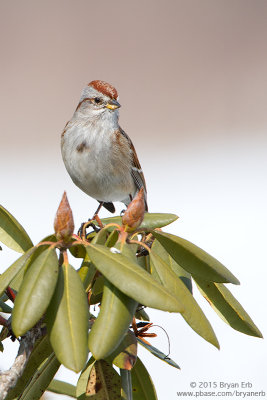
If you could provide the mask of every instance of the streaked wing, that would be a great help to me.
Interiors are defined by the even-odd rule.
[[[131,140],[127,134],[120,127],[120,131],[124,137],[128,140],[132,153],[132,162],[133,160],[132,169],[132,176],[135,183],[138,191],[143,187],[144,187],[145,191],[145,197],[146,211],[148,210],[147,203],[147,195],[146,184],[143,172],[139,161],[133,144]]]

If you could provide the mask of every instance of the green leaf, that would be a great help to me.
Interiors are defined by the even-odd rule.
[[[177,220],[179,218],[178,216],[174,214],[162,213],[145,213],[144,219],[138,230],[147,229],[152,229],[161,228],[170,224]]]
[[[49,246],[50,245],[45,245],[47,246],[40,246],[36,248],[33,249],[35,249],[33,253],[30,257],[29,259],[16,275],[14,277],[10,282],[9,285],[11,288],[17,292],[19,291],[24,278],[24,276],[28,268],[41,253],[46,250]]]
[[[95,305],[99,303],[101,303],[102,299],[102,293],[100,293],[96,295],[90,294],[92,295],[88,296],[90,306],[91,305]]]
[[[54,353],[52,353],[35,373],[29,384],[19,398],[19,400],[39,400],[49,385],[60,366],[59,362],[56,358]]]
[[[168,225],[177,220],[178,218],[179,217],[174,214],[156,213],[145,213],[144,219],[142,223],[138,229],[139,230],[147,229],[152,230],[156,228],[160,228]],[[122,225],[122,217],[118,216],[114,216],[116,217],[113,217],[101,219],[101,221],[104,225],[111,224],[115,224]]]
[[[53,243],[57,242],[57,239],[55,234],[51,234],[49,235],[44,238],[39,242],[38,243],[50,241],[48,242],[55,242]]]
[[[90,261],[88,254],[86,253],[83,261],[81,266],[78,271],[77,271],[83,283],[84,288],[87,293],[91,287],[94,280],[95,275],[97,271],[93,264]]]
[[[1,297],[3,293],[12,280],[13,280],[20,271],[26,264],[33,253],[36,249],[36,247],[33,247],[30,249],[11,265],[0,277],[0,295]]]
[[[171,293],[184,305],[184,311],[180,313],[182,316],[192,329],[207,341],[214,345],[215,347],[219,348],[219,344],[215,334],[209,322],[203,312],[194,298],[190,292],[181,280],[161,258],[151,250],[150,255],[152,274],[156,271],[156,276],[160,281],[168,290]]]
[[[169,356],[165,354],[153,346],[144,342],[140,339],[138,338],[137,340],[139,344],[140,344],[153,354],[156,357],[167,363],[175,368],[180,369],[179,365],[170,358],[169,357]]]
[[[81,279],[75,269],[68,264],[63,264],[59,272],[59,276],[56,288],[46,314],[48,331],[51,344],[59,361],[66,367],[78,373],[83,367],[87,357],[88,351],[87,343],[88,329],[88,322],[89,316],[87,299]]]
[[[106,246],[110,248],[111,247],[115,246],[115,245],[117,241],[119,236],[119,232],[117,230],[113,230],[110,234],[105,244]]]
[[[0,312],[6,313],[10,313],[12,312],[12,308],[9,306],[4,302],[0,300]]]
[[[92,288],[92,294],[95,295],[101,294],[103,292],[104,284],[105,279],[103,275],[99,275],[95,280],[94,284]]]
[[[32,247],[33,247],[33,243],[24,229],[16,219],[2,206],[0,206],[0,241],[10,248],[20,253],[24,253]]]
[[[150,273],[150,260],[149,255],[145,255],[147,256],[136,257],[136,261],[140,267]]]
[[[223,282],[229,282],[235,284],[239,284],[239,282],[235,276],[225,267],[218,261],[203,250],[190,242],[184,239],[168,233],[154,231],[153,235],[162,245],[176,262],[193,275],[197,276],[208,281]]]
[[[93,244],[99,244],[104,245],[106,242],[108,238],[109,233],[108,232],[107,230],[103,229],[101,229],[95,236],[92,241]]]
[[[23,371],[22,375],[18,380],[15,387],[8,392],[8,395],[5,400],[11,400],[19,396],[23,392],[33,376],[43,362],[53,353],[51,346],[48,339],[47,335],[36,342],[30,356],[25,368]]]
[[[154,385],[150,376],[147,370],[144,365],[138,357],[137,361],[134,367],[131,372],[132,378],[133,396],[133,400],[157,400],[157,397]]]
[[[179,312],[183,311],[183,306],[161,285],[152,278],[151,275],[141,268],[138,264],[133,262],[123,255],[113,253],[112,250],[100,245],[91,245],[87,247],[87,251],[91,260],[99,271],[115,286],[122,292],[140,303],[150,307],[172,312]]]
[[[56,285],[58,274],[58,260],[55,249],[50,247],[39,255],[33,262],[27,270],[24,277],[21,287],[16,297],[12,314],[12,330],[17,337],[23,335],[37,323],[46,311],[51,299]]]
[[[127,331],[131,322],[138,303],[121,292],[109,282],[105,279],[103,294],[100,311],[96,321],[95,321],[89,334],[89,341],[88,343],[90,351],[96,360],[104,359],[110,355],[119,345]]]
[[[153,252],[160,256],[160,257],[163,261],[169,265],[169,266],[173,271],[182,281],[186,286],[191,293],[192,293],[192,283],[191,274],[184,270],[168,253],[158,240],[155,239],[152,246]]]
[[[121,383],[121,399],[124,400],[133,400],[132,385],[131,372],[127,370],[123,369],[120,369]]]
[[[54,379],[49,385],[47,389],[47,391],[53,392],[54,393],[66,395],[71,397],[76,398],[76,387],[68,383],[58,380]]]
[[[230,325],[233,329],[237,330],[245,334],[262,338],[262,334],[249,316],[240,304],[226,287],[226,286],[220,283],[207,282],[203,280],[198,277],[193,276],[193,280],[194,279],[201,293],[211,306],[217,313],[223,321]]]
[[[109,361],[116,366],[121,369],[131,370],[135,363],[137,358],[137,341],[136,337],[133,332],[129,330],[125,336],[124,337],[120,344],[113,353],[109,356],[107,361]]]
[[[136,252],[136,244],[131,244],[118,242],[115,246],[114,248],[115,248],[128,259],[135,263],[137,263]]]
[[[144,309],[140,308],[142,309],[137,309],[137,310],[135,314],[135,318],[139,320],[146,321],[150,321],[150,317],[149,316]]]
[[[87,364],[81,375],[77,385],[76,397],[80,400],[90,399],[99,400],[120,400],[120,393],[121,381],[120,377],[117,372],[113,369],[111,365],[104,360],[93,361],[92,357]]]
[[[85,399],[90,396],[87,392],[87,390],[88,384],[91,371],[95,363],[95,361],[93,357],[92,358],[91,356],[86,365],[82,371],[78,380],[76,388],[76,395],[77,399],[81,400]]]
[[[85,248],[83,244],[77,244],[79,245],[74,245],[69,248],[70,251],[72,255],[76,258],[84,258],[86,254],[86,252]]]

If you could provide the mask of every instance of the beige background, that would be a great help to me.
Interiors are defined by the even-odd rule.
[[[266,318],[262,316],[266,289],[266,219],[267,80],[267,2],[259,0],[186,0],[107,1],[73,0],[37,1],[8,1],[0,0],[0,28],[1,56],[0,71],[1,145],[0,149],[1,203],[17,216],[36,242],[52,231],[53,217],[63,191],[67,190],[77,226],[93,212],[96,204],[73,185],[64,168],[61,158],[59,144],[60,133],[76,107],[83,86],[93,79],[104,79],[118,88],[122,105],[120,123],[134,141],[147,180],[150,211],[175,212],[182,218],[168,230],[187,238],[204,248],[224,263],[240,278],[242,285],[232,290],[264,333]],[[183,369],[178,372],[141,352],[158,390],[159,399],[177,399],[176,391],[190,390],[189,381],[233,381],[250,380],[255,390],[267,389],[263,372],[267,370],[263,342],[232,331],[219,320],[202,301],[203,308],[213,324],[222,347],[220,354],[197,336],[177,317],[152,311],[153,322],[162,324],[169,332],[172,345],[171,355]],[[5,249],[1,256],[1,272],[16,255]],[[159,339],[153,343],[166,350],[166,337],[158,329]],[[4,368],[7,362],[0,354],[0,367]],[[68,372],[62,371],[62,380]]]

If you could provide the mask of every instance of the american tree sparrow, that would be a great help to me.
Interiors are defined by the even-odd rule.
[[[134,147],[130,138],[121,128],[118,123],[119,113],[118,92],[111,84],[95,79],[84,88],[81,98],[72,118],[66,125],[61,137],[61,151],[66,168],[73,182],[88,195],[98,200],[100,204],[96,212],[98,213],[102,205],[111,212],[115,212],[114,201],[121,201],[127,206],[141,188],[144,188],[145,207],[147,211],[146,188],[144,176]]]

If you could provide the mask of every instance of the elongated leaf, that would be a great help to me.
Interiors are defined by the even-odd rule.
[[[162,213],[145,213],[144,219],[142,223],[138,229],[140,230],[145,229],[150,229],[161,228],[170,224],[177,220],[179,218],[178,216],[174,214]]]
[[[3,293],[12,280],[26,264],[33,253],[36,249],[37,248],[33,247],[30,249],[11,265],[0,277],[0,295],[1,297]]]
[[[8,395],[5,400],[11,400],[19,396],[25,389],[31,379],[35,373],[41,365],[52,353],[54,354],[48,339],[47,335],[36,342],[30,356],[22,375],[18,380],[15,387],[8,392]]]
[[[55,234],[51,234],[47,236],[38,242],[38,243],[50,241],[48,242],[57,242],[57,239]]]
[[[234,329],[251,336],[262,337],[262,334],[249,316],[240,304],[226,287],[226,286],[220,283],[207,282],[202,280],[198,277],[193,277],[201,293],[207,300],[212,307],[222,319]]]
[[[137,257],[136,260],[139,266],[141,266],[141,268],[150,273],[150,260],[149,255],[145,255],[147,256]]]
[[[151,345],[144,342],[140,339],[138,338],[137,340],[139,344],[140,344],[153,354],[155,356],[175,368],[180,369],[179,365],[175,362],[167,355],[162,352],[158,349]]]
[[[23,335],[37,323],[43,315],[49,304],[51,299],[57,282],[58,272],[58,261],[55,249],[50,247],[39,255],[33,262],[27,270],[20,289],[16,297],[12,314],[12,330],[17,337]]]
[[[131,372],[132,378],[133,396],[133,400],[157,400],[157,397],[154,385],[150,376],[147,370],[144,365],[138,357],[137,361],[134,367]]]
[[[83,285],[75,269],[68,264],[63,264],[60,269],[58,281],[53,297],[46,314],[48,331],[51,344],[59,361],[65,366],[73,371],[78,372],[82,369],[86,360],[88,352],[87,342],[88,322],[89,317],[87,300]]]
[[[125,257],[124,255],[112,253],[110,249],[100,245],[91,245],[86,248],[90,258],[98,270],[115,286],[122,292],[128,296],[141,303],[150,307],[172,312],[179,312],[183,311],[183,306],[161,285],[152,278],[150,274],[145,271],[137,264]]]
[[[114,248],[118,249],[120,252],[122,254],[127,258],[133,262],[135,263],[137,262],[136,253],[137,246],[134,244],[123,243],[123,246],[119,241],[115,246]]]
[[[109,233],[108,232],[107,230],[103,229],[101,229],[95,236],[92,241],[93,244],[99,244],[104,245],[106,242],[108,238]]]
[[[160,228],[168,225],[177,220],[178,218],[179,217],[174,214],[154,213],[145,213],[144,219],[138,230],[148,229],[151,230],[156,228]],[[105,225],[113,223],[116,224],[122,225],[122,217],[118,216],[114,216],[116,217],[113,217],[101,219],[101,222]]]
[[[20,253],[24,253],[32,247],[33,247],[33,243],[24,229],[18,221],[2,206],[0,206],[0,241],[10,248]]]
[[[71,246],[69,250],[70,250],[71,254],[76,258],[84,258],[86,253],[86,251],[84,247],[84,245],[80,244],[79,245]]]
[[[95,305],[101,302],[102,300],[102,293],[98,293],[100,294],[94,295],[92,294],[88,296],[89,304],[91,305]]]
[[[95,361],[93,357],[92,358],[91,356],[86,365],[83,369],[78,380],[76,388],[76,395],[77,399],[82,400],[86,399],[88,398],[89,394],[87,392],[88,387],[88,383],[91,371]]]
[[[186,286],[191,293],[192,293],[192,283],[191,274],[184,270],[168,253],[158,240],[155,239],[153,243],[152,248],[153,252],[160,256],[160,257],[164,262],[168,264],[173,271],[182,281]]]
[[[140,308],[139,310],[138,308],[135,314],[135,318],[143,321],[150,321],[150,317],[149,316],[144,309]]]
[[[175,274],[167,264],[156,254],[155,255],[151,250],[150,255],[152,274],[155,270],[157,276],[160,281],[184,306],[184,310],[181,314],[182,316],[192,329],[202,337],[219,349],[219,344],[215,334],[209,322],[201,309],[190,292],[181,280]]]
[[[123,369],[120,369],[121,383],[121,399],[124,400],[133,400],[132,381],[131,376],[131,372],[127,370]]]
[[[116,366],[121,369],[131,370],[135,363],[137,358],[137,341],[136,337],[133,332],[129,330],[118,347],[116,349],[109,357],[107,361],[109,361]]]
[[[89,382],[88,389],[89,394],[93,394],[96,395],[96,400],[118,400],[120,395],[120,390],[121,380],[119,375],[113,367],[104,360],[98,360],[94,364],[90,374],[90,378]]]
[[[127,331],[131,322],[138,303],[121,292],[109,282],[106,280],[104,284],[103,296],[99,315],[93,325],[89,335],[89,347],[90,351],[96,360],[104,359],[110,355],[119,345]]]
[[[113,230],[110,234],[105,244],[107,247],[111,247],[115,246],[116,243],[118,239],[119,234],[117,230]]]
[[[60,366],[60,364],[56,357],[54,353],[52,353],[35,373],[30,383],[26,388],[19,398],[19,400],[39,400],[49,385]]]
[[[10,282],[9,285],[11,288],[17,292],[18,292],[20,288],[26,272],[28,268],[41,253],[46,250],[49,246],[50,245],[44,245],[42,246],[36,247],[33,253],[23,267],[15,276]]]
[[[158,232],[154,231],[153,234],[176,262],[193,275],[197,276],[208,281],[223,282],[229,282],[235,284],[239,284],[239,282],[235,276],[225,267],[218,261],[203,250],[190,242],[174,235],[162,232]]]
[[[113,369],[111,365],[104,360],[93,361],[93,358],[88,361],[87,368],[83,372],[78,382],[76,394],[78,400],[83,400],[91,398],[95,400],[120,400],[120,392],[121,382],[120,377],[117,372]]]
[[[92,285],[96,272],[97,272],[96,269],[92,263],[90,262],[89,257],[87,253],[85,253],[85,257],[79,270],[78,269],[78,273],[83,283],[84,288],[86,292],[88,292]]]
[[[103,275],[101,275],[97,277],[94,284],[92,288],[92,291],[93,295],[97,295],[103,292],[104,284],[105,279]]]
[[[47,391],[53,392],[54,393],[61,394],[69,396],[73,398],[76,398],[76,387],[68,383],[58,380],[54,379],[49,385],[47,389]]]

